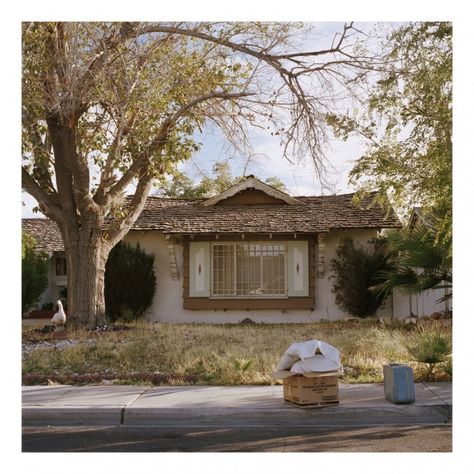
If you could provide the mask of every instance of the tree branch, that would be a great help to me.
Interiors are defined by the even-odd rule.
[[[98,204],[107,206],[114,202],[117,198],[125,192],[125,188],[129,185],[140,170],[147,162],[152,154],[156,152],[164,143],[171,129],[177,121],[198,104],[213,99],[218,99],[229,100],[249,96],[254,94],[249,92],[235,93],[217,92],[201,96],[192,100],[182,107],[172,116],[165,120],[161,127],[157,137],[152,141],[141,155],[135,160],[127,171],[123,173],[122,177],[110,188],[109,192],[102,196],[95,196],[95,199]]]
[[[104,233],[104,235],[110,247],[115,246],[127,233],[141,213],[145,205],[152,186],[152,177],[146,173],[140,178],[135,192],[128,207],[126,216],[118,221],[114,221]]]
[[[23,133],[28,135],[31,145],[31,151],[33,158],[33,177],[42,188],[48,193],[52,195],[56,194],[49,171],[49,165],[53,164],[50,158],[50,153],[47,146],[43,141],[39,132],[37,123],[33,123],[28,128],[24,127]]]
[[[43,213],[44,213],[49,217],[59,222],[64,222],[65,218],[64,212],[59,203],[57,196],[50,195],[43,189],[29,173],[23,165],[22,167],[22,188],[37,200]]]

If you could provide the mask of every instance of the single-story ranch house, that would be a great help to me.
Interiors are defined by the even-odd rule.
[[[335,304],[330,277],[329,264],[342,236],[349,233],[355,241],[365,245],[383,229],[402,227],[394,211],[367,205],[359,207],[352,203],[353,194],[292,197],[250,176],[243,181],[211,199],[175,199],[150,196],[143,211],[124,240],[132,244],[139,243],[142,248],[155,255],[155,268],[157,287],[153,304],[146,316],[150,321],[236,323],[248,318],[256,322],[308,322],[326,319],[334,320],[349,317]],[[55,223],[47,219],[23,219],[23,229],[35,237],[38,249],[48,252],[51,262],[48,288],[39,303],[55,301],[61,289],[67,286],[65,259],[61,236]],[[410,315],[410,297],[396,293],[376,315],[404,318]],[[442,306],[434,304],[435,299],[431,298],[430,308],[422,309],[424,315],[443,310]]]

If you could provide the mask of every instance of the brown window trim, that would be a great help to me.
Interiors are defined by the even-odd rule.
[[[191,310],[204,310],[208,309],[223,310],[240,309],[238,310],[263,309],[281,310],[290,309],[314,309],[315,303],[314,297],[291,297],[284,299],[216,299],[207,298],[185,297],[183,300],[183,308]]]
[[[237,309],[241,310],[252,309],[270,309],[275,310],[298,309],[309,309],[313,310],[315,307],[315,244],[316,240],[315,236],[306,234],[296,234],[296,240],[308,240],[308,258],[309,296],[305,297],[269,298],[237,298],[189,297],[189,244],[191,240],[189,236],[184,236],[183,243],[183,308],[191,310],[226,310]],[[268,234],[250,234],[245,236],[247,240],[257,241],[294,240],[294,234],[274,234],[273,239],[269,239]],[[218,240],[216,239],[215,235],[207,235],[205,236],[197,236],[192,240],[199,241],[230,241],[241,240],[241,236],[230,235],[226,236],[220,235]]]

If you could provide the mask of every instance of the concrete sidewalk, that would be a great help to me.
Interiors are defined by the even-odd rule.
[[[383,384],[339,384],[340,402],[338,406],[319,408],[300,408],[283,400],[282,386],[246,386],[226,387],[204,386],[164,386],[154,387],[132,386],[24,386],[22,392],[23,425],[86,425],[183,427],[200,426],[326,426],[354,426],[392,424],[425,424],[450,423],[452,410],[452,386],[449,382],[416,384],[416,403],[396,406],[385,399]]]

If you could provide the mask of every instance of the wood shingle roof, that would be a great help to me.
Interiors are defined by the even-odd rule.
[[[317,196],[304,196],[295,198],[302,203],[298,205],[281,204],[269,205],[226,205],[204,206],[205,199],[189,200],[150,196],[147,200],[145,207],[133,226],[131,230],[154,230],[172,234],[208,234],[225,233],[230,234],[253,233],[312,233],[327,232],[336,229],[375,228],[391,228],[402,227],[393,209],[386,210],[378,205],[370,205],[374,196],[369,196],[363,201],[361,207],[355,205],[352,200],[354,194],[343,195]],[[50,252],[63,250],[61,235],[55,223],[47,219],[23,219],[23,228],[35,237],[38,249]]]
[[[144,209],[134,225],[133,229],[148,230],[160,230],[166,233],[204,234],[213,233],[309,233],[327,232],[333,229],[368,228],[392,228],[401,226],[397,216],[392,209],[384,209],[377,205],[368,206],[372,199],[369,195],[360,208],[352,203],[353,194],[338,195],[310,197],[306,196],[296,197],[303,205],[222,205],[206,207],[202,205],[203,200],[191,200],[150,197]]]
[[[22,230],[31,235],[35,240],[37,250],[47,252],[46,253],[63,251],[64,248],[61,234],[57,225],[55,222],[49,219],[27,218],[22,220]]]

